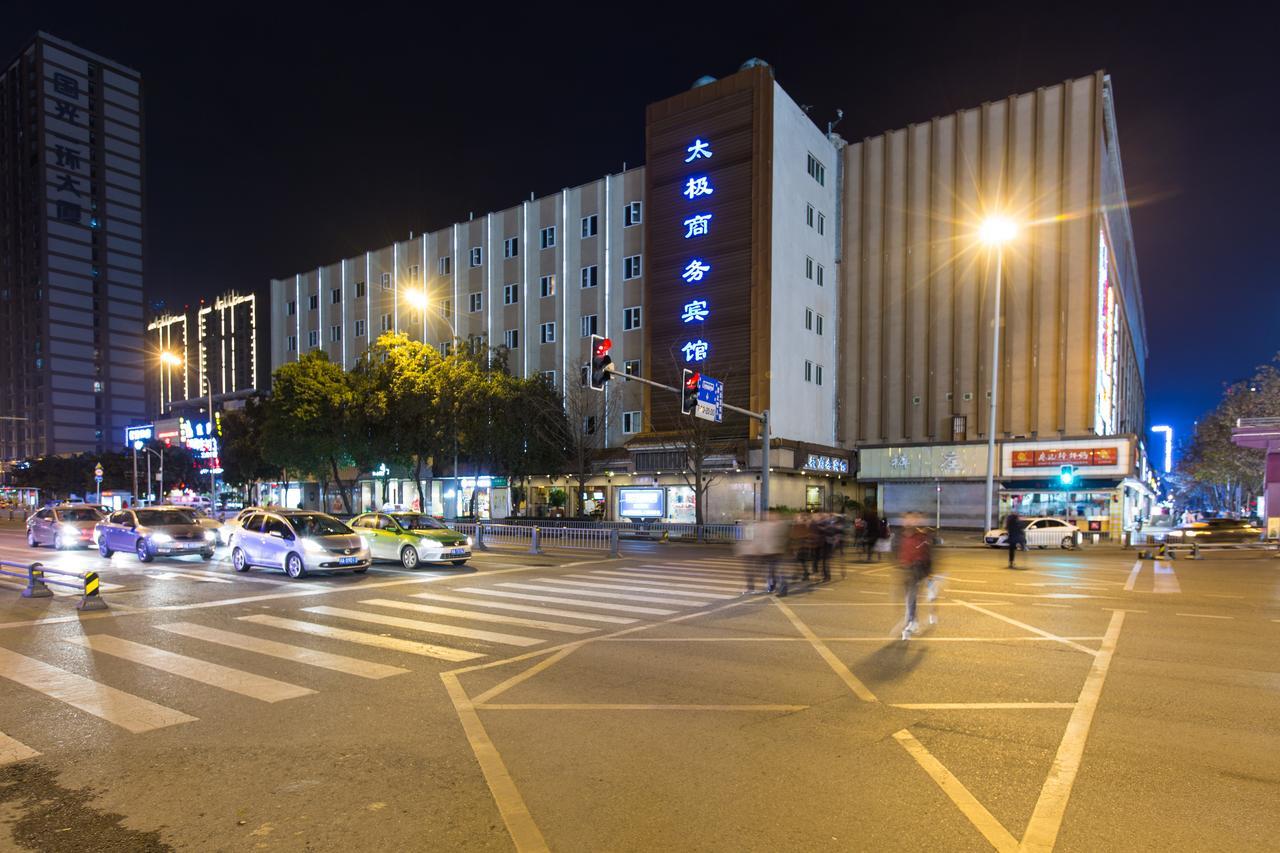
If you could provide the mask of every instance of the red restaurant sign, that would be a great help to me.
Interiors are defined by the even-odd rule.
[[[1081,466],[1113,466],[1118,464],[1118,447],[1103,447],[1101,448],[1082,448],[1039,450],[1017,450],[1012,453],[1012,468],[1022,468],[1054,467],[1066,464]]]

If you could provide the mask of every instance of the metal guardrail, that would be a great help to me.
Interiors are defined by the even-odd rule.
[[[543,530],[573,529],[594,530],[617,530],[622,538],[657,539],[675,539],[705,542],[734,542],[749,538],[751,526],[742,524],[709,524],[699,525],[691,523],[612,521],[592,521],[577,519],[512,518],[503,520],[500,524],[516,527],[537,527]]]
[[[459,532],[472,536],[475,549],[483,551],[491,544],[507,546],[527,547],[530,554],[541,554],[543,545],[567,549],[606,550],[612,557],[619,554],[619,535],[617,529],[607,528],[550,527],[488,523],[449,522],[449,526]]]
[[[96,572],[90,571],[75,573],[49,568],[38,562],[22,563],[0,560],[0,575],[13,577],[26,581],[27,585],[20,594],[25,598],[40,598],[51,597],[54,593],[48,588],[48,584],[81,589],[82,597],[75,609],[82,611],[107,610],[107,604],[99,594],[100,580]]]
[[[1193,560],[1203,559],[1202,552],[1216,553],[1234,551],[1257,552],[1274,552],[1280,558],[1280,540],[1268,539],[1253,541],[1218,543],[1201,543],[1194,540],[1187,542],[1170,542],[1163,538],[1159,539],[1151,538],[1146,543],[1146,548],[1138,555],[1144,559],[1164,558],[1172,560],[1177,559],[1180,552]]]

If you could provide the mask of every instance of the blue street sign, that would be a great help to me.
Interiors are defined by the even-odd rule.
[[[700,377],[695,416],[707,420],[719,423],[722,419],[723,409],[723,386],[720,381],[704,375]]]

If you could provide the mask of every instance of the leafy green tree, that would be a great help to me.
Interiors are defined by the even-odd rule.
[[[281,471],[279,466],[268,462],[264,455],[266,423],[270,404],[257,398],[249,398],[243,408],[226,412],[221,419],[222,428],[221,449],[224,482],[247,490],[259,481],[279,477]]]

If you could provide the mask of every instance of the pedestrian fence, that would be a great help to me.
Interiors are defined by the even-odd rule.
[[[1139,556],[1143,559],[1178,559],[1180,554],[1191,560],[1203,559],[1203,553],[1242,552],[1272,552],[1280,558],[1280,540],[1267,539],[1238,542],[1200,543],[1195,540],[1170,542],[1165,534],[1153,534],[1137,531],[1132,534],[1131,544],[1141,548]]]
[[[549,530],[573,529],[586,530],[616,530],[621,538],[627,539],[674,540],[686,541],[731,543],[750,538],[751,524],[703,524],[663,522],[599,521],[569,519],[547,519],[514,518],[502,520],[501,525],[540,528],[545,540]],[[457,529],[462,530],[461,526],[450,523]]]
[[[450,522],[449,526],[461,533],[471,536],[476,550],[488,550],[489,545],[525,547],[532,554],[542,553],[542,546],[557,548],[608,551],[611,556],[617,556],[619,535],[617,529],[610,528],[560,527],[549,527],[513,524]]]
[[[76,573],[49,568],[38,562],[24,563],[0,560],[0,575],[12,577],[25,581],[27,585],[20,594],[25,598],[44,598],[54,595],[47,585],[53,585],[78,589],[82,592],[82,597],[75,609],[82,611],[107,610],[107,604],[99,594],[100,580],[97,572],[89,571]]]

